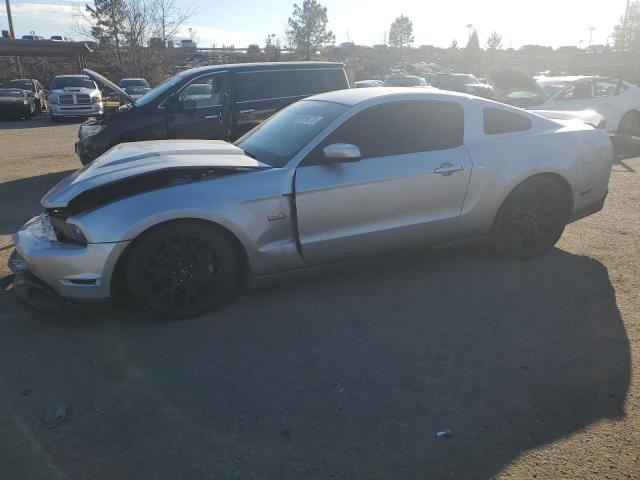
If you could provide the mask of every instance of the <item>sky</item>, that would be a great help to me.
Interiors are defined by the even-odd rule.
[[[626,0],[456,0],[432,2],[424,0],[319,0],[328,9],[329,27],[335,34],[337,44],[348,41],[363,45],[382,43],[392,21],[402,13],[412,20],[415,39],[413,46],[430,45],[448,47],[455,38],[461,47],[467,42],[468,33],[467,24],[473,24],[478,31],[482,46],[493,30],[502,34],[504,47],[519,47],[526,44],[548,45],[556,48],[563,45],[588,45],[590,34],[589,27],[594,27],[592,44],[606,44],[608,37],[624,12]],[[187,26],[196,29],[201,47],[229,45],[244,47],[253,43],[263,45],[267,34],[274,33],[283,39],[294,0],[233,0],[229,1],[209,0],[176,0],[195,5],[197,11],[184,30],[184,38],[188,38]],[[47,38],[55,34],[72,34],[69,24],[75,10],[91,0],[11,0],[14,27],[17,38],[32,31]],[[0,4],[0,29],[9,29],[3,0]]]

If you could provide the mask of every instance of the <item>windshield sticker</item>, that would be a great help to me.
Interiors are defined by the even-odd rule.
[[[294,123],[306,125],[313,125],[320,121],[322,118],[321,116],[307,115],[300,115],[292,122]]]

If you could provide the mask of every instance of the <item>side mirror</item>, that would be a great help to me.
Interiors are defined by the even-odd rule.
[[[324,157],[329,161],[338,162],[351,162],[358,161],[362,156],[359,147],[355,145],[343,143],[334,143],[323,148]]]

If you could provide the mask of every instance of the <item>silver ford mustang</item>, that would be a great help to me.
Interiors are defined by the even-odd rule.
[[[552,249],[567,223],[600,210],[606,197],[613,155],[607,133],[577,120],[553,120],[528,112],[468,95],[425,89],[370,88],[326,93],[295,103],[232,144],[215,141],[159,141],[121,144],[58,184],[41,200],[45,211],[22,227],[14,236],[15,250],[10,260],[19,292],[43,290],[67,301],[96,301],[109,299],[117,288],[124,285],[140,305],[163,316],[186,317],[202,314],[229,296],[241,277],[255,278],[376,251],[484,237],[508,256],[528,260]]]

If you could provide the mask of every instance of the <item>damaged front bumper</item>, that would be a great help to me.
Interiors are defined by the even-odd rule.
[[[81,246],[50,240],[47,236],[40,217],[35,217],[22,227],[13,237],[15,248],[10,257],[8,265],[14,275],[13,290],[22,299],[37,306],[47,306],[38,298],[43,297],[48,299],[47,304],[52,304],[56,306],[78,304],[104,303],[110,300],[111,278],[117,259],[129,242],[93,244]]]

